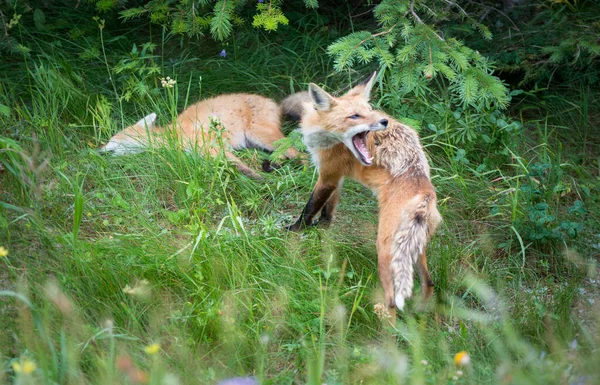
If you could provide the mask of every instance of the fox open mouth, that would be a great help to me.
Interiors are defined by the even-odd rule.
[[[357,134],[352,137],[352,142],[361,159],[360,160],[366,165],[371,165],[373,158],[368,150],[366,140],[368,131],[364,131]]]

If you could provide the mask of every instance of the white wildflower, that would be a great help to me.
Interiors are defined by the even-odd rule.
[[[172,79],[168,76],[166,78],[162,78],[160,79],[162,87],[165,88],[174,88],[172,87],[176,84],[176,80]]]

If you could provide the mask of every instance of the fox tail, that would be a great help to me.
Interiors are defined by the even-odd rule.
[[[417,261],[420,255],[425,251],[425,247],[430,237],[441,220],[441,216],[437,210],[434,196],[427,194],[419,194],[411,200],[407,206],[403,209],[399,226],[393,237],[391,249],[392,259],[390,263],[393,281],[394,291],[394,300],[396,307],[400,310],[404,309],[405,299],[411,297],[413,289],[413,277],[414,265]]]
[[[285,98],[281,103],[281,109],[283,114],[285,118],[294,121],[299,121],[304,113],[307,104],[311,105],[312,103],[308,91],[304,91],[302,92],[295,93]]]
[[[121,131],[114,135],[108,142],[108,143],[99,149],[99,153],[111,153],[115,155],[134,154],[143,151],[148,145],[149,133],[157,131],[156,122],[157,117],[156,113],[151,113],[137,122],[136,124]]]

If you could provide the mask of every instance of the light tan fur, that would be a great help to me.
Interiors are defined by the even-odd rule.
[[[274,142],[284,137],[281,131],[281,111],[276,102],[268,98],[258,95],[240,93],[222,95],[201,101],[189,107],[181,113],[173,124],[164,127],[156,126],[156,114],[152,113],[133,125],[115,134],[100,151],[112,152],[118,155],[139,152],[148,147],[148,142],[163,145],[167,140],[167,130],[186,151],[196,148],[205,150],[214,157],[220,151],[215,130],[210,130],[211,122],[219,123],[223,127],[222,138],[225,145],[225,154],[244,174],[259,180],[261,176],[242,162],[230,151],[248,148],[258,148],[271,152],[275,150]],[[284,154],[289,158],[295,158],[299,154],[291,148]]]
[[[430,169],[417,133],[412,129],[380,111],[373,109],[369,103],[370,93],[376,74],[372,75],[368,82],[358,85],[341,97],[333,97],[314,84],[309,85],[309,92],[298,95],[283,104],[291,104],[292,99],[297,102],[292,111],[302,110],[300,126],[306,144],[319,170],[319,177],[310,200],[299,219],[289,230],[295,230],[312,225],[315,216],[320,210],[322,222],[330,223],[339,198],[343,177],[349,177],[370,188],[378,196],[379,210],[379,220],[377,242],[379,278],[383,288],[386,305],[393,314],[395,306],[402,310],[406,299],[412,296],[413,282],[413,267],[416,263],[421,280],[423,298],[427,299],[433,294],[433,286],[427,267],[425,245],[442,219],[436,207],[436,193],[430,181]],[[366,135],[365,142],[368,151],[360,151],[356,145],[356,134]],[[369,154],[373,159],[369,165]],[[308,97],[312,104],[306,103]]]

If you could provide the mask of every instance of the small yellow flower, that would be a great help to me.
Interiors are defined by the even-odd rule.
[[[36,365],[33,361],[27,360],[25,360],[23,364],[23,373],[26,374],[30,374],[36,369]]]
[[[153,355],[157,353],[160,349],[160,345],[158,343],[154,343],[144,348],[144,351],[149,355]]]
[[[454,357],[454,363],[458,366],[465,366],[469,364],[470,362],[470,357],[467,351],[459,351]]]
[[[22,373],[26,375],[28,375],[32,373],[36,368],[36,364],[32,361],[28,359],[25,359],[20,362],[14,362],[12,366],[13,369],[15,373]]]
[[[8,250],[2,246],[0,246],[0,257],[6,257],[8,254]]]

